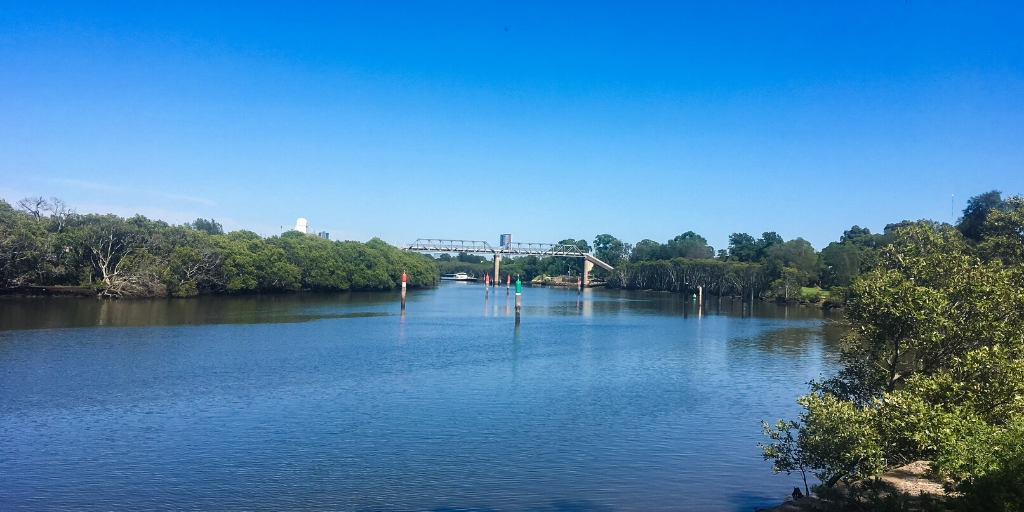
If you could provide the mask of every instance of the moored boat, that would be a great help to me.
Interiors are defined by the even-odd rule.
[[[445,274],[440,277],[441,280],[460,281],[474,281],[475,278],[463,272],[451,274]]]

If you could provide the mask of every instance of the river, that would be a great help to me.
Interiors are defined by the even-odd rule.
[[[757,303],[751,316],[738,300],[711,301],[709,311],[698,313],[694,302],[675,294],[594,289],[585,291],[524,287],[522,326],[514,328],[514,302],[502,287],[486,295],[482,285],[445,282],[436,289],[410,290],[406,315],[399,314],[398,293],[307,294],[130,301],[54,298],[8,298],[0,300],[0,510],[196,509],[201,510],[475,510],[484,511],[743,510],[776,505],[800,482],[799,475],[773,475],[759,453],[760,421],[795,417],[807,381],[827,372],[837,337],[821,309]]]

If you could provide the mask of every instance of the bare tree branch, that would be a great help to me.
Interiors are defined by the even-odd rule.
[[[22,199],[18,202],[18,207],[30,214],[37,220],[42,217],[42,212],[47,210],[49,207],[47,200],[40,196],[36,197],[29,197]]]

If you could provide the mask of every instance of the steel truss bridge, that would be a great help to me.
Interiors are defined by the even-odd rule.
[[[494,256],[494,275],[498,276],[499,263],[502,256],[531,256],[546,257],[551,256],[577,258],[584,258],[584,284],[588,280],[587,276],[591,268],[595,265],[607,270],[613,270],[612,266],[585,252],[575,245],[565,244],[515,242],[495,247],[485,241],[471,240],[441,239],[419,239],[401,249],[408,251],[437,253],[444,252],[478,254],[489,254]]]

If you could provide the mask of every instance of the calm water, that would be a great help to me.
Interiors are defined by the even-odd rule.
[[[778,504],[800,477],[773,474],[755,446],[762,438],[759,421],[796,416],[795,397],[806,391],[806,382],[826,371],[834,336],[819,310],[758,304],[751,317],[729,298],[700,317],[692,304],[675,295],[596,290],[585,292],[524,288],[523,322],[517,333],[504,287],[485,301],[483,286],[448,282],[436,289],[410,291],[406,317],[400,316],[396,293],[361,293],[119,302],[82,299],[0,299],[0,510],[164,509],[501,510],[744,510]]]

